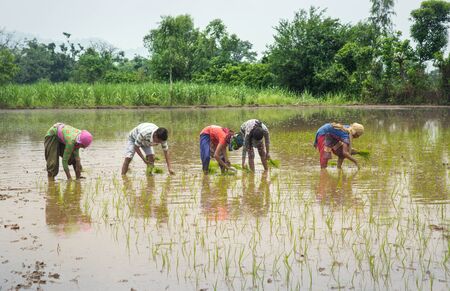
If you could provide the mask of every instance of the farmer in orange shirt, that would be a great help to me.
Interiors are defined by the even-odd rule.
[[[230,129],[221,127],[216,125],[211,125],[206,127],[201,131],[200,136],[200,154],[202,162],[202,167],[205,174],[208,174],[210,159],[212,156],[216,159],[223,173],[226,170],[234,170],[229,162],[226,149],[230,143],[234,133]]]

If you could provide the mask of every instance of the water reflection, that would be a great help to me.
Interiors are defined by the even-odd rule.
[[[243,194],[242,203],[243,211],[248,212],[257,217],[264,216],[268,213],[270,205],[270,181],[267,172],[263,172],[259,182],[258,187],[256,187],[256,175],[252,173],[242,175],[242,186]]]
[[[3,164],[12,166],[2,171],[3,185],[14,184],[17,176],[23,176],[22,184],[32,183],[42,172],[42,141],[46,128],[56,120],[61,120],[91,130],[95,137],[95,144],[83,153],[88,180],[99,175],[109,178],[119,171],[121,164],[116,162],[122,159],[122,144],[128,130],[137,122],[149,120],[167,127],[170,133],[170,143],[174,166],[180,172],[187,168],[199,170],[197,162],[199,153],[191,149],[197,147],[198,133],[205,124],[220,124],[232,128],[238,128],[243,120],[254,118],[262,119],[271,129],[272,155],[282,161],[282,170],[294,171],[299,176],[303,177],[311,175],[311,169],[318,169],[317,159],[318,155],[312,144],[316,129],[324,123],[333,120],[344,122],[358,120],[367,127],[364,139],[355,141],[354,148],[370,151],[370,160],[357,159],[361,166],[358,180],[365,183],[364,193],[376,193],[380,195],[388,195],[398,190],[397,176],[401,174],[406,178],[401,181],[401,194],[416,198],[417,201],[431,202],[435,199],[448,202],[450,193],[449,172],[450,109],[446,107],[439,108],[383,107],[284,107],[276,108],[188,109],[163,110],[159,109],[144,110],[70,110],[0,111],[0,140],[3,146],[0,158]],[[231,216],[236,211],[240,212],[242,199],[235,199],[232,189],[228,189],[229,203],[237,203],[238,208],[231,208]],[[151,182],[147,181],[147,185],[135,190],[150,192],[140,198],[151,200]],[[299,190],[305,193],[315,191],[316,184],[304,183]],[[240,161],[239,152],[232,152],[229,157],[234,161]],[[22,165],[31,159],[33,162],[25,169]],[[174,185],[180,181],[173,177]],[[147,210],[148,216],[153,211]],[[329,185],[333,182],[322,182]],[[248,181],[246,187],[251,188]],[[216,187],[211,185],[205,187]]]
[[[160,194],[158,196],[158,189],[155,182],[155,176],[146,176],[145,181],[140,186],[138,190],[134,189],[133,182],[134,180],[126,176],[123,176],[123,183],[124,191],[128,198],[128,204],[131,213],[138,217],[149,218],[155,218],[158,223],[166,223],[169,215],[168,210],[168,203],[167,198],[171,190],[171,176],[169,175],[162,186]]]
[[[61,184],[54,181],[49,181],[46,193],[46,209],[45,207],[46,221],[47,225],[60,236],[75,233],[79,231],[89,231],[91,228],[91,219],[89,215],[83,212],[81,208],[82,186],[80,181],[66,181],[64,191],[61,191]]]
[[[353,207],[357,205],[361,205],[361,201],[358,200],[353,193],[353,180],[357,173],[358,172],[354,172],[349,174],[342,170],[338,170],[336,175],[334,174],[330,174],[327,169],[321,169],[316,192],[316,198],[320,203],[331,206],[340,206],[344,205]]]
[[[216,220],[214,221],[226,220],[229,216],[230,206],[228,203],[228,195],[227,191],[230,185],[231,177],[225,176],[211,177],[211,175],[203,175],[201,193],[201,203],[202,211],[208,220]]]

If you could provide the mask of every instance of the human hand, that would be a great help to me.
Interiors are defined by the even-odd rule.
[[[270,154],[268,152],[266,155],[266,160],[270,160],[271,158]]]
[[[171,175],[175,175],[175,173],[172,169],[168,169],[168,171],[170,174]]]
[[[152,165],[155,161],[156,160],[155,155],[151,154],[152,155],[148,155],[147,154],[146,159],[149,163],[147,163],[147,164],[151,163]]]

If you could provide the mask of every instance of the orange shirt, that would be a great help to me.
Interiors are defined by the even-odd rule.
[[[219,144],[227,145],[226,139],[227,135],[224,131],[222,127],[215,125],[210,125],[212,126],[205,127],[201,132],[201,134],[208,134],[213,145],[217,146]]]

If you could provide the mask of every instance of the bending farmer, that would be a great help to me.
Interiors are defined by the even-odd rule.
[[[212,156],[216,159],[223,173],[226,170],[233,170],[233,169],[227,155],[226,147],[230,144],[233,132],[227,128],[223,128],[219,126],[215,125],[211,125],[206,127],[201,131],[200,136],[200,155],[202,163],[202,168],[205,174],[208,174],[210,159]]]
[[[240,129],[244,139],[243,143],[242,158],[242,167],[246,169],[246,156],[248,151],[249,164],[251,172],[255,172],[254,159],[255,156],[253,148],[257,148],[265,171],[267,171],[268,167],[267,162],[270,158],[269,150],[270,146],[270,142],[269,131],[267,127],[260,121],[256,119],[252,119],[247,121],[242,124]],[[263,136],[265,143],[262,142]]]
[[[343,125],[339,123],[327,123],[318,129],[315,139],[314,144],[320,154],[320,164],[321,168],[327,168],[328,160],[332,158],[331,152],[338,156],[337,168],[340,169],[345,158],[350,160],[359,168],[357,161],[351,156],[358,152],[352,148],[352,139],[361,136],[364,132],[364,128],[361,124],[355,123],[348,125]]]
[[[52,181],[59,171],[59,157],[62,157],[63,168],[66,174],[67,179],[71,179],[71,176],[68,165],[72,165],[75,171],[76,179],[81,179],[81,172],[82,168],[79,155],[79,148],[87,148],[91,143],[93,139],[92,135],[86,130],[80,130],[68,125],[61,123],[55,123],[47,132],[44,143],[45,149],[45,157],[47,164],[48,179]]]
[[[142,123],[130,131],[127,142],[125,154],[125,157],[122,168],[122,175],[126,175],[131,161],[136,152],[147,165],[154,165],[155,157],[153,146],[161,144],[169,173],[174,174],[172,170],[169,157],[167,140],[168,138],[168,132],[166,128],[159,127],[152,123]],[[144,151],[146,156],[143,155],[140,148]]]

